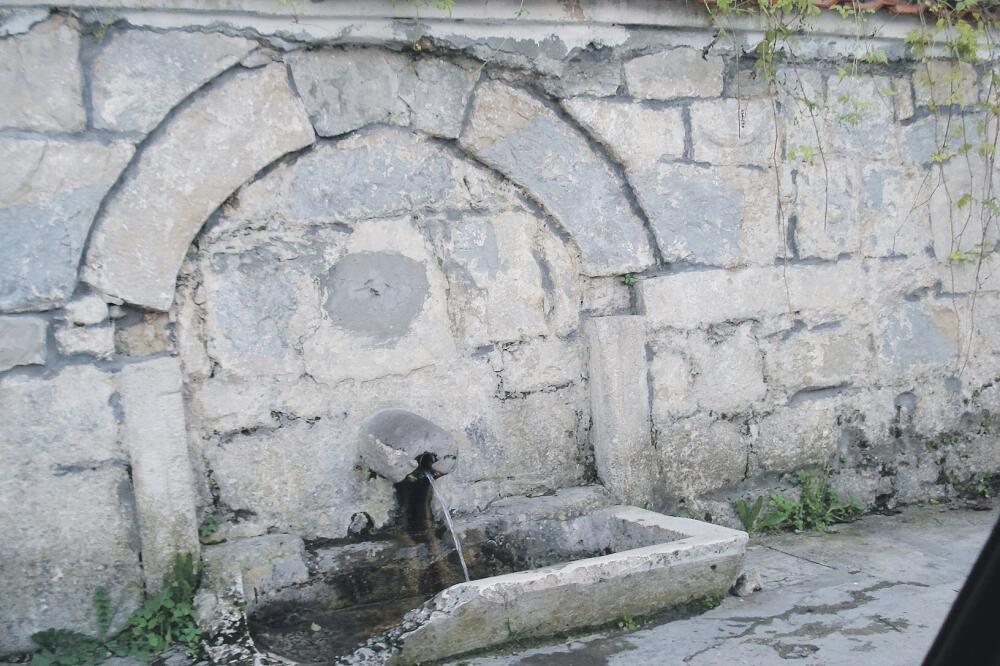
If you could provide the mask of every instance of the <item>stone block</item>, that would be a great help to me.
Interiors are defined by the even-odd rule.
[[[95,325],[104,322],[108,317],[108,307],[104,299],[95,294],[88,294],[74,299],[66,305],[64,313],[67,323],[75,325]]]
[[[543,222],[527,212],[504,212],[482,219],[467,217],[459,221],[444,220],[434,224],[434,234],[438,251],[445,259],[444,267],[449,283],[449,313],[463,335],[467,346],[478,347],[498,342],[520,340],[548,333],[545,281],[537,241],[540,236],[548,233]]]
[[[781,161],[781,143],[776,133],[775,112],[769,99],[738,100],[734,99],[715,100],[695,102],[690,107],[693,154],[693,160],[719,165],[771,165],[774,159]]]
[[[651,337],[650,379],[653,393],[652,404],[654,419],[657,423],[668,423],[676,417],[690,416],[697,411],[720,413],[748,412],[764,399],[767,389],[764,381],[761,350],[752,333],[750,323],[734,327],[719,327],[709,332],[664,332]]]
[[[172,339],[168,329],[169,319],[166,313],[144,313],[138,320],[116,324],[114,334],[114,345],[117,353],[133,357],[148,356],[172,350]]]
[[[790,330],[769,338],[765,345],[765,369],[768,383],[792,395],[798,391],[840,386],[864,382],[874,365],[874,343],[871,333],[863,328],[846,323],[835,322],[797,331]]]
[[[660,159],[677,159],[683,157],[685,128],[680,108],[653,108],[640,103],[584,97],[576,97],[563,101],[563,107],[589,134],[606,147],[615,161],[630,169],[645,170]]]
[[[121,370],[120,389],[122,405],[124,409],[123,442],[129,453],[143,557],[143,571],[147,590],[158,590],[176,555],[190,552],[197,560],[200,553],[196,507],[198,500],[188,449],[180,367],[176,358],[166,357],[127,365]]]
[[[703,55],[700,49],[682,47],[633,59],[624,65],[626,84],[630,95],[637,98],[667,100],[682,97],[719,97],[723,91],[724,61],[719,55]]]
[[[795,216],[794,237],[795,247],[800,257],[810,258],[834,259],[843,254],[857,255],[861,250],[863,232],[859,209],[860,201],[868,183],[862,184],[858,171],[849,161],[830,161],[825,169],[822,163],[796,165],[794,176],[795,200],[790,212]]]
[[[953,309],[947,305],[935,306],[923,302],[911,301],[901,304],[885,315],[878,342],[879,359],[890,375],[908,374],[925,369],[941,368],[957,361],[959,334],[958,322]]]
[[[478,63],[466,60],[455,62],[434,58],[424,58],[411,63],[401,84],[400,96],[410,109],[410,124],[413,129],[446,138],[456,138],[460,134],[467,106],[481,69]]]
[[[0,37],[6,37],[26,33],[35,25],[47,19],[51,11],[47,8],[27,8],[19,9],[6,9],[0,10]]]
[[[319,136],[336,136],[372,124],[412,125],[414,129],[449,138],[457,138],[471,93],[479,74],[479,67],[471,61],[454,62],[436,58],[427,58],[414,61],[405,55],[379,49],[299,51],[288,56],[293,77]]]
[[[113,325],[108,324],[96,326],[87,326],[65,325],[57,327],[55,331],[56,346],[60,354],[66,356],[71,356],[79,354],[91,356],[100,359],[106,359],[111,357],[115,350]]]
[[[579,345],[554,337],[532,339],[515,345],[501,347],[499,354],[500,363],[501,389],[504,393],[526,393],[550,390],[580,382],[585,375],[583,354]]]
[[[824,466],[836,455],[839,446],[840,430],[837,424],[837,417],[841,402],[837,395],[830,396],[823,392],[818,392],[815,397],[808,395],[787,406],[776,407],[770,414],[761,418],[751,429],[748,472],[750,477],[767,473],[789,473],[803,468]]]
[[[828,79],[827,106],[823,114],[825,139],[829,144],[823,148],[829,153],[843,153],[866,156],[868,160],[890,161],[894,163],[899,152],[894,123],[894,92],[892,79],[880,76],[832,76]]]
[[[621,278],[617,277],[585,279],[582,291],[582,310],[596,316],[629,314],[631,306],[631,288],[621,282]]]
[[[649,217],[657,243],[666,261],[728,266],[752,263],[772,264],[776,257],[785,256],[783,236],[777,220],[776,180],[773,174],[753,169],[730,167],[707,168],[688,164],[660,164],[646,170],[629,172],[628,177],[634,188],[638,201]]]
[[[622,63],[615,61],[592,62],[588,61],[570,62],[564,64],[559,74],[541,79],[540,84],[547,94],[562,98],[586,95],[603,97],[616,95],[623,82]]]
[[[930,208],[925,204],[930,183],[924,179],[924,174],[915,169],[885,167],[881,165],[869,164],[862,166],[861,179],[862,186],[859,207],[860,222],[862,227],[861,252],[865,257],[916,256],[924,254],[933,243]]]
[[[33,650],[30,634],[55,627],[95,634],[92,599],[95,586],[106,587],[117,610],[113,626],[117,628],[141,600],[141,570],[129,478],[117,444],[118,430],[112,405],[113,376],[89,366],[73,366],[47,378],[7,376],[0,379],[0,411],[5,425],[0,430],[0,458],[5,462],[0,477],[0,522],[6,531],[0,547],[0,642],[0,654]]]
[[[252,612],[269,594],[290,586],[307,581],[309,576],[305,561],[305,552],[302,539],[293,535],[276,534],[244,539],[206,547],[202,554],[204,569],[203,587],[219,593],[233,587],[242,591],[247,612]]]
[[[86,117],[83,101],[83,79],[79,63],[80,40],[75,21],[61,17],[56,17],[35,26],[28,33],[0,40],[0,90],[4,90],[4,102],[0,107],[0,128],[46,131],[74,132],[84,129]]]
[[[147,133],[159,124],[169,110],[213,78],[239,61],[258,45],[255,41],[221,34],[176,31],[156,32],[145,30],[112,30],[99,43],[91,62],[91,92],[95,127],[108,130]]]
[[[288,85],[285,69],[277,64],[228,76],[169,119],[160,135],[146,145],[120,186],[106,202],[91,241],[83,278],[102,292],[151,309],[167,310],[172,302],[177,273],[191,240],[209,215],[241,184],[280,156],[310,144],[315,139],[304,110]]]
[[[582,273],[590,276],[613,275],[640,270],[652,264],[653,259],[641,219],[633,213],[620,181],[606,163],[590,147],[585,138],[529,93],[498,82],[486,82],[478,89],[466,129],[459,140],[462,147],[521,186],[550,212],[580,248]]]
[[[0,174],[0,228],[4,229],[5,239],[0,248],[0,310],[43,310],[61,306],[68,301],[75,288],[81,254],[95,215],[104,196],[132,155],[133,147],[126,143],[24,139],[1,139],[0,157],[6,166]]]
[[[918,64],[913,75],[913,83],[915,99],[918,106],[927,106],[933,108],[955,105],[970,106],[977,102],[979,95],[978,75],[971,63],[943,60],[928,60]]]
[[[591,435],[598,475],[603,484],[619,501],[640,506],[651,501],[656,474],[648,462],[654,451],[650,435],[650,417],[647,380],[646,345],[644,318],[635,316],[594,317],[585,322],[584,329],[589,347],[589,377],[592,426]]]
[[[356,445],[351,438],[340,433],[332,418],[309,423],[300,419],[278,428],[263,428],[258,431],[232,435],[206,445],[205,454],[222,503],[233,510],[253,512],[255,520],[270,530],[295,533],[307,538],[338,538],[347,536],[352,514],[363,511],[371,516],[376,525],[384,525],[392,507],[391,484],[383,479],[370,480],[347,462],[357,460]]]
[[[48,327],[47,321],[39,317],[29,316],[0,316],[0,373],[16,366],[31,365],[44,365],[46,358],[46,339]]]
[[[748,443],[741,433],[739,424],[703,413],[687,418],[656,421],[655,428],[656,448],[662,472],[658,484],[657,493],[668,498],[691,498],[742,481],[746,472]]]
[[[715,323],[740,321],[795,312],[837,314],[847,314],[862,301],[868,280],[859,262],[842,261],[838,263],[781,267],[754,267],[732,270],[707,270],[689,271],[641,280],[638,286],[640,299],[652,327],[694,328]]]

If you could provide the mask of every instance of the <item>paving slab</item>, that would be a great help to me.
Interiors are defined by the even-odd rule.
[[[833,528],[828,533],[786,534],[753,537],[744,566],[760,571],[764,590],[745,598],[729,597],[716,609],[689,619],[646,624],[634,632],[608,631],[547,644],[452,662],[453,666],[526,666],[530,665],[617,666],[637,664],[745,665],[761,666],[794,663],[815,666],[870,664],[908,666],[922,661],[1000,512],[995,502],[985,510],[974,511],[961,504],[911,507],[894,516],[877,515]]]

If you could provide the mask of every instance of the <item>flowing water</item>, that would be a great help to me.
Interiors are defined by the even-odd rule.
[[[431,472],[425,470],[425,475],[429,482],[431,487],[432,493],[439,502],[442,508],[445,520],[453,539],[463,573],[467,582],[471,581],[463,553],[462,546],[452,521],[450,513],[450,509],[444,497],[437,489]]]

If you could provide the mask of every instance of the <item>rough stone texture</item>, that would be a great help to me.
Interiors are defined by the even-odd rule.
[[[410,125],[415,129],[450,138],[458,137],[468,101],[480,69],[471,62],[456,63],[442,59],[428,58],[415,61],[402,54],[376,49],[336,49],[293,53],[288,58],[296,85],[302,96],[311,119],[319,136],[335,136],[372,124]]]
[[[128,473],[117,444],[117,427],[111,402],[114,389],[112,376],[89,366],[68,367],[50,378],[8,376],[0,379],[0,413],[5,421],[0,433],[0,454],[5,464],[0,489],[0,520],[8,533],[0,545],[0,595],[5,600],[0,609],[0,654],[32,649],[31,633],[54,627],[95,633],[92,599],[94,586],[105,586],[117,608],[114,627],[118,627],[141,599],[141,570]]]
[[[122,369],[120,383],[121,400],[124,410],[123,442],[129,453],[143,555],[143,571],[147,590],[158,590],[176,555],[182,553],[199,556],[198,523],[195,511],[197,499],[186,435],[180,364],[175,358],[161,358],[127,365]]]
[[[728,266],[750,263],[772,263],[775,258],[786,256],[785,243],[777,217],[776,181],[773,174],[753,169],[724,167],[708,168],[685,164],[662,164],[629,175],[639,202],[649,217],[657,243],[666,261]]]
[[[833,322],[815,326],[811,329],[796,332],[788,331],[772,336],[766,348],[766,372],[769,382],[781,387],[791,394],[797,391],[841,386],[863,381],[874,361],[874,342],[870,332],[841,322]]]
[[[86,118],[83,102],[83,81],[78,58],[80,39],[73,20],[57,17],[33,27],[29,33],[0,40],[0,90],[4,91],[4,103],[0,107],[0,128],[7,128],[44,131],[76,131],[84,129]]]
[[[4,9],[0,10],[0,36],[4,37],[21,34],[28,32],[34,25],[47,19],[51,10],[44,8],[27,8],[25,9]]]
[[[133,149],[129,143],[105,143],[97,141],[72,141],[0,138],[0,155],[6,167],[0,174],[0,226],[4,229],[5,241],[0,247],[0,310],[42,310],[60,306],[67,301],[74,290],[81,253],[99,204],[132,155]]]
[[[76,298],[65,306],[64,313],[67,322],[76,325],[91,325],[100,324],[108,318],[108,307],[104,299],[95,294],[88,294]]]
[[[246,610],[252,612],[256,606],[264,601],[269,593],[306,581],[308,576],[302,539],[293,536],[276,534],[263,536],[205,547],[202,555],[206,590],[220,590],[234,584],[242,593],[242,601],[247,604]]]
[[[693,103],[690,108],[693,149],[693,159],[715,165],[770,165],[776,157],[780,160],[781,144],[776,144],[775,113],[770,100],[757,99],[743,100],[724,99]]]
[[[122,184],[105,205],[92,238],[82,277],[101,291],[139,305],[166,311],[172,301],[177,272],[191,240],[205,220],[239,185],[273,160],[313,142],[313,132],[303,109],[288,86],[284,67],[275,65],[230,76],[171,118],[158,138],[145,147]]]
[[[605,146],[615,161],[631,169],[646,169],[652,163],[662,159],[681,158],[684,153],[684,124],[681,110],[677,108],[661,108],[649,107],[639,103],[581,97],[564,100],[563,106],[570,115]]]
[[[608,167],[579,134],[560,120],[557,115],[528,93],[497,82],[487,82],[478,88],[468,124],[460,140],[462,146],[527,190],[555,217],[580,248],[584,273],[590,275],[613,275],[644,268],[652,264],[652,256],[640,219],[632,212],[619,181]]]
[[[67,356],[79,354],[91,356],[100,359],[106,359],[111,357],[115,351],[114,338],[114,328],[110,325],[88,326],[65,325],[56,328],[55,333],[56,346],[60,354]]]
[[[952,105],[967,106],[974,104],[979,98],[978,76],[972,65],[966,62],[957,63],[943,60],[929,60],[918,65],[913,76],[914,97],[918,106],[945,107]]]
[[[703,56],[700,50],[688,48],[679,48],[637,58],[626,63],[624,67],[626,84],[631,95],[638,98],[665,100],[681,97],[711,97],[721,95],[723,87],[724,64],[722,58],[716,55]]]
[[[591,434],[598,475],[604,485],[622,502],[642,505],[650,500],[655,476],[646,459],[654,453],[650,435],[650,415],[646,376],[645,327],[642,317],[619,316],[594,318],[587,321],[585,327],[589,349],[589,371],[591,398],[592,430]]]
[[[46,339],[48,328],[48,322],[40,317],[28,316],[0,316],[0,373],[16,366],[29,365],[44,365],[46,358]]]
[[[167,315],[163,313],[145,313],[140,320],[132,322],[119,322],[115,324],[114,339],[116,353],[134,357],[149,356],[172,350],[172,341],[168,328],[169,320]]]
[[[650,363],[650,374],[653,397],[654,420],[658,423],[666,423],[679,416],[688,416],[699,410],[726,413],[749,407],[763,400],[767,388],[764,382],[761,351],[748,323],[735,327],[722,327],[707,334],[696,332],[658,335],[650,341],[652,356]],[[718,390],[722,386],[727,387],[725,391]]]
[[[786,270],[779,267],[754,267],[730,271],[719,270],[691,271],[641,280],[639,284],[639,293],[647,315],[654,322],[670,326],[694,328],[700,325],[750,319],[763,315],[778,315],[790,312],[807,311],[845,314],[864,297],[865,274],[857,263],[844,261],[833,264],[789,266]]]
[[[655,439],[661,472],[656,491],[657,499],[676,497],[692,498],[704,493],[737,483],[745,478],[748,446],[737,424],[727,420],[716,420],[706,414],[699,414],[689,418],[661,420],[657,419],[655,430]]]
[[[247,39],[216,34],[177,32],[162,33],[134,30],[112,30],[101,41],[91,63],[91,93],[94,112],[94,127],[118,131],[149,132],[158,124],[171,108],[221,72],[235,64],[258,45]]]

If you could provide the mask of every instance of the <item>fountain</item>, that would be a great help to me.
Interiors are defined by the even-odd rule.
[[[395,482],[398,510],[395,528],[359,538],[307,545],[308,579],[264,592],[246,619],[256,648],[295,664],[339,663],[414,664],[452,658],[514,641],[529,640],[611,624],[625,614],[642,617],[695,605],[707,595],[724,595],[741,570],[747,535],[736,530],[617,504],[602,486],[567,488],[548,496],[499,499],[484,512],[455,519],[436,481],[455,466],[457,447],[448,434],[422,418],[396,409],[371,416],[362,429],[359,450],[365,465]],[[430,503],[438,499],[443,521],[434,521]]]

